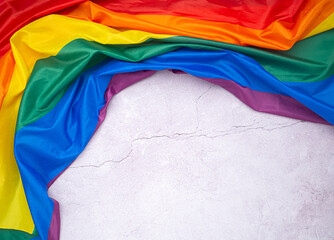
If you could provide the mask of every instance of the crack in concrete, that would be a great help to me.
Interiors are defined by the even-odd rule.
[[[276,127],[271,128],[267,128],[263,126],[253,127],[255,124],[250,125],[246,126],[236,125],[237,126],[232,126],[230,130],[220,131],[218,131],[216,132],[225,133],[225,134],[210,135],[206,134],[196,135],[190,136],[190,138],[195,137],[203,137],[214,138],[221,137],[229,135],[243,133],[251,130],[255,130],[260,129],[262,130],[271,132],[272,131],[289,127],[293,126],[300,123],[305,122],[301,120],[291,124],[278,126]],[[245,127],[250,127],[240,131],[233,131],[234,129],[243,128]]]
[[[89,165],[74,166],[68,167],[72,169],[77,168],[86,168],[91,167],[98,168],[106,164],[107,163],[120,163],[130,157],[130,156],[133,151],[132,147],[131,149],[126,156],[122,158],[119,160],[109,160],[105,161],[98,165],[88,164]]]
[[[199,100],[206,94],[215,86],[212,85],[209,87],[198,96],[196,100],[196,116],[197,122],[195,130],[191,132],[187,132],[175,133],[171,135],[156,135],[149,137],[143,137],[137,138],[132,140],[132,143],[136,141],[143,140],[149,140],[155,138],[164,138],[175,139],[175,137],[180,136],[188,136],[197,133],[199,129],[199,112],[198,108]]]
[[[291,124],[278,126],[273,128],[267,128],[263,126],[253,127],[255,125],[259,123],[255,123],[248,125],[233,125],[229,130],[219,131],[215,131],[220,134],[213,135],[205,134],[200,134],[194,135],[199,132],[199,103],[200,99],[210,91],[213,87],[215,86],[211,85],[197,97],[196,102],[196,116],[197,122],[195,130],[191,132],[175,133],[168,135],[165,134],[161,135],[155,135],[144,137],[135,138],[131,142],[131,148],[127,155],[119,160],[109,160],[105,161],[98,165],[91,164],[78,166],[72,166],[68,168],[74,169],[91,167],[95,168],[99,168],[104,165],[108,163],[120,163],[129,158],[133,150],[133,144],[138,141],[149,140],[160,138],[177,139],[184,136],[186,137],[181,139],[197,138],[202,137],[213,139],[230,135],[243,133],[247,131],[260,129],[266,131],[271,131],[288,127],[304,122],[304,121],[300,120]],[[241,129],[245,128],[245,129],[241,131],[235,131],[235,129]]]
[[[128,158],[129,158],[131,154],[133,151],[133,144],[138,141],[146,140],[150,140],[160,138],[176,139],[181,136],[187,136],[183,139],[197,138],[202,137],[206,138],[213,139],[230,135],[243,133],[251,130],[255,130],[260,129],[262,130],[271,132],[272,131],[289,127],[305,122],[305,121],[300,120],[293,123],[285,125],[283,125],[271,128],[267,128],[263,126],[253,127],[256,123],[254,123],[250,125],[236,125],[232,126],[229,130],[223,131],[216,131],[222,133],[220,134],[212,135],[206,134],[202,134],[194,135],[197,131],[189,133],[175,133],[171,135],[156,135],[145,137],[140,137],[132,140],[131,143],[131,149],[126,156],[122,158],[119,160],[108,160],[98,165],[94,165],[92,164],[72,167],[68,167],[72,169],[93,167],[94,168],[98,168],[106,164],[107,163],[118,163],[122,162]],[[234,129],[238,129],[241,128],[247,128],[241,131],[234,131]]]
[[[222,133],[222,134],[211,135],[207,134],[204,134],[192,135],[196,133],[196,131],[191,133],[175,133],[171,135],[155,135],[147,137],[140,137],[132,140],[131,143],[131,149],[126,156],[122,158],[119,160],[108,160],[98,165],[93,165],[93,164],[78,166],[68,167],[72,169],[73,169],[93,167],[94,168],[98,168],[106,164],[107,163],[118,163],[122,162],[128,158],[129,158],[131,154],[133,151],[133,144],[138,141],[146,140],[150,140],[160,138],[176,139],[181,136],[185,136],[187,137],[182,139],[198,138],[201,137],[212,139],[213,139],[230,135],[243,133],[251,130],[255,130],[260,129],[262,130],[271,132],[272,131],[289,127],[305,122],[305,121],[300,120],[291,124],[283,125],[272,128],[267,128],[263,126],[253,127],[256,123],[249,125],[236,125],[232,126],[229,130],[223,131],[216,131]],[[234,131],[234,129],[238,129],[239,128],[247,128],[241,131]]]
[[[84,168],[91,167],[98,168],[102,166],[107,163],[113,162],[114,163],[119,163],[123,161],[128,158],[133,151],[133,144],[135,141],[144,140],[149,140],[155,138],[161,138],[163,137],[172,139],[176,137],[177,136],[187,135],[191,135],[196,133],[198,132],[199,124],[199,113],[198,108],[199,100],[206,94],[210,91],[213,86],[212,84],[210,87],[206,89],[203,93],[198,96],[196,100],[196,116],[197,122],[196,126],[195,131],[186,133],[176,133],[171,136],[165,135],[155,136],[149,137],[145,137],[137,138],[131,141],[131,149],[129,153],[123,158],[122,159],[117,161],[113,160],[109,160],[101,163],[102,164],[97,165],[93,165],[93,164],[77,166],[73,167],[68,167],[73,169],[76,168]]]
[[[243,133],[247,131],[260,129],[265,131],[269,131],[270,132],[279,129],[281,129],[293,126],[300,123],[305,122],[301,120],[291,124],[279,126],[272,128],[267,128],[263,126],[253,127],[255,124],[242,126],[243,125],[238,125],[232,126],[229,130],[221,131],[216,131],[224,134],[218,134],[214,135],[204,134],[193,135],[193,133],[175,133],[171,135],[155,135],[147,137],[142,137],[132,140],[132,143],[142,140],[149,140],[157,138],[161,138],[176,139],[180,136],[189,136],[183,139],[186,139],[199,137],[214,138],[223,137],[229,135]],[[245,127],[250,127],[240,131],[234,131],[234,129],[243,128]]]
[[[290,127],[299,123],[303,122],[304,121],[300,121],[290,124],[277,127],[271,128],[261,127],[263,126],[253,127],[247,128],[241,131],[232,131],[234,130],[220,131],[221,132],[225,132],[224,134],[210,135],[206,134],[194,135],[189,137],[189,138],[198,137],[204,137],[212,139],[226,136],[230,135],[243,133],[251,130],[255,130],[259,129],[270,132],[275,130]],[[232,126],[232,128],[237,128],[239,127]]]
[[[196,100],[196,117],[197,121],[196,130],[193,132],[196,133],[198,131],[199,127],[199,111],[198,107],[199,103],[199,100],[212,89],[213,85],[212,85],[208,88],[201,94],[200,95]]]

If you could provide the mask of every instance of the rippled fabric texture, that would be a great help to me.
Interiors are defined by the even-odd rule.
[[[125,88],[161,70],[168,69],[177,74],[187,73],[225,88],[246,104],[255,110],[322,124],[334,124],[334,1],[330,0],[218,0],[172,0],[168,1],[138,0],[98,0],[94,1],[74,0],[31,0],[0,0],[0,199],[0,240],[58,240],[60,231],[59,203],[48,197],[47,190],[57,178],[78,157],[106,116],[107,106],[113,96]]]

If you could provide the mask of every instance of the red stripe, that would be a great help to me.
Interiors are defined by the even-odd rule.
[[[103,0],[98,2],[98,4],[112,11],[134,14],[147,14],[170,15],[194,18],[205,20],[223,22],[236,24],[255,29],[264,29],[274,21],[282,21],[292,23],[294,22],[294,17],[301,8],[303,4],[306,4],[309,0],[253,0],[179,0],[139,0],[115,0],[111,1]]]

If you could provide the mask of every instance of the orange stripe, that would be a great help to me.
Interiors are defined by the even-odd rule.
[[[0,74],[0,110],[2,105],[3,100],[7,93],[14,68],[15,64],[15,61],[11,50],[9,50],[2,57],[1,55],[0,62],[1,69]]]
[[[304,5],[300,13],[296,18],[295,24],[277,21],[271,24],[268,28],[261,30],[253,29],[230,23],[217,22],[167,15],[135,15],[124,13],[119,13],[108,10],[96,4],[89,1],[81,4],[67,15],[68,16],[95,22],[112,27],[141,30],[150,32],[186,36],[206,39],[246,46],[250,45],[265,48],[281,50],[286,50],[291,48],[295,42],[302,39],[334,11],[334,0],[328,0],[322,1],[316,0],[308,0]]]

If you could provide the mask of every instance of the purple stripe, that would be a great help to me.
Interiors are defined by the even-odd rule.
[[[231,80],[206,78],[199,78],[220,86],[230,92],[248,106],[257,111],[269,113],[317,123],[330,124],[325,120],[302,104],[296,100],[288,96],[277,94],[256,91],[239,85]],[[146,70],[148,71],[142,71],[127,73],[116,74],[111,80],[105,92],[105,105],[101,108],[95,132],[104,120],[107,112],[107,107],[112,97],[127,87],[148,77],[155,73],[157,71]],[[50,226],[48,240],[58,240],[59,238],[60,227],[59,206],[57,201],[54,200],[54,209]],[[47,184],[48,189],[54,182],[70,165]],[[170,70],[174,73],[179,74],[183,74],[184,72],[177,70]]]
[[[247,105],[253,109],[257,111],[264,112],[287,117],[313,122],[331,125],[331,124],[302,104],[293,98],[288,96],[278,94],[256,91],[246,87],[243,87],[234,82],[230,80],[220,79],[204,78],[200,78],[212,83],[218,85],[222,87],[233,94],[240,100]]]
[[[48,240],[59,240],[60,236],[60,219],[59,204],[56,200],[52,199],[54,203],[53,215],[52,216],[51,223],[49,229],[48,236]]]

